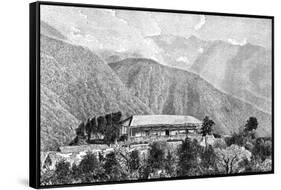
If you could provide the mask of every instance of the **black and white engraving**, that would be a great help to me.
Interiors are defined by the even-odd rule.
[[[48,5],[40,5],[40,12],[40,140],[41,157],[40,168],[40,182],[42,186],[55,185],[142,180],[185,177],[260,173],[272,171],[272,19],[229,16],[146,11]]]

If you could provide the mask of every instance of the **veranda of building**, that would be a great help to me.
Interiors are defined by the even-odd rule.
[[[120,135],[128,135],[128,140],[132,142],[147,142],[155,140],[183,140],[189,135],[194,135],[198,134],[199,129],[201,128],[202,122],[196,118],[191,116],[179,115],[134,115],[126,119],[121,122]]]

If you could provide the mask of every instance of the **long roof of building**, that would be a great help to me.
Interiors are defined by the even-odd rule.
[[[133,115],[132,118],[130,126],[133,127],[139,126],[154,125],[173,125],[192,124],[202,124],[202,122],[196,118],[192,116],[180,115]]]

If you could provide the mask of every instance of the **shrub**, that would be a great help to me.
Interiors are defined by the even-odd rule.
[[[245,140],[244,136],[242,132],[238,132],[240,133],[233,133],[231,137],[229,137],[225,138],[225,143],[226,141],[227,146],[232,146],[230,145],[235,144],[239,146],[243,146],[245,144]]]
[[[105,180],[104,172],[101,164],[96,157],[97,156],[90,152],[86,152],[88,153],[84,156],[79,165],[79,168],[73,168],[76,170],[72,171],[72,172],[76,171],[75,172],[77,178],[80,174],[80,178],[82,182],[92,182],[101,181]]]
[[[79,167],[82,173],[90,173],[92,172],[94,168],[98,167],[98,161],[96,157],[93,153],[89,152],[88,151],[81,161],[79,165]]]
[[[189,138],[186,138],[182,145],[180,147],[178,151],[178,156],[179,160],[178,165],[178,175],[183,176],[190,176],[195,175],[197,174],[196,170],[198,165],[198,160],[199,154],[202,150],[202,148],[198,143],[196,140],[191,141]]]
[[[148,157],[148,161],[147,161],[150,168],[154,169],[152,170],[161,169],[164,165],[164,154],[165,156],[164,150],[161,149],[161,144],[157,142],[151,143]]]
[[[57,163],[56,164],[54,175],[55,176],[54,178],[54,182],[52,183],[57,184],[68,184],[72,183],[71,178],[71,176],[70,163],[65,161],[66,160],[62,160]]]
[[[165,159],[165,171],[168,175],[168,177],[175,177],[176,175],[177,168],[176,164],[176,160],[172,153],[169,150]]]
[[[201,160],[200,165],[204,171],[203,170],[204,174],[212,174],[217,171],[216,161],[217,157],[214,150],[212,146],[209,145],[208,148],[201,152],[200,156]]]
[[[256,118],[254,117],[250,117],[247,121],[247,122],[244,129],[245,132],[250,132],[257,129],[258,125],[258,122]]]
[[[270,141],[265,141],[262,139],[257,139],[252,150],[253,155],[254,159],[261,159],[261,161],[263,161],[267,158],[271,157],[272,155],[272,142]]]
[[[116,156],[114,152],[110,152],[112,153],[107,154],[105,158],[104,168],[104,172],[107,177],[108,180],[111,181],[117,181],[126,179],[127,176],[126,175],[122,169],[119,163],[116,158]]]
[[[249,162],[251,159],[251,152],[250,152],[243,147],[242,147],[234,144],[224,149],[222,149],[218,148],[214,150],[217,157],[217,161],[218,169],[226,174],[230,174],[240,172],[241,169],[244,169],[239,167],[242,165],[240,163],[244,161],[245,161],[246,158]]]
[[[139,151],[138,150],[134,150],[130,153],[129,160],[129,167],[131,172],[132,172],[139,169],[140,165]]]

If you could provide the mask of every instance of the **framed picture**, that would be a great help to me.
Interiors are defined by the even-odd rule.
[[[30,186],[36,188],[139,182],[183,179],[264,174],[274,173],[274,87],[273,82],[274,66],[274,16],[269,16],[173,10],[48,2],[36,2],[30,4]]]

